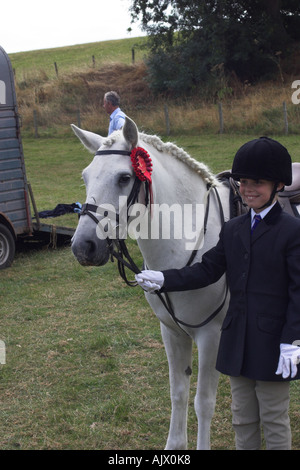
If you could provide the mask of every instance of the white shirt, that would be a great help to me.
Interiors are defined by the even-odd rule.
[[[119,129],[122,128],[125,122],[125,113],[121,111],[121,110],[118,106],[118,108],[114,110],[112,114],[110,116],[110,121],[108,135],[109,135],[114,131]]]

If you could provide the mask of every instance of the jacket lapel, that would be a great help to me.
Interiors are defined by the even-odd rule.
[[[266,218],[262,219],[253,232],[251,236],[251,244],[252,244],[259,238],[264,234],[270,230],[271,226],[266,223],[265,219]]]
[[[274,206],[256,227],[251,237],[251,242],[253,243],[272,228],[272,226],[276,224],[280,215],[282,211],[282,209],[279,203],[277,202]]]
[[[257,226],[251,236],[251,231],[250,227],[251,223],[251,213],[250,211],[244,216],[238,229],[239,234],[246,249],[249,250],[250,247],[254,242],[271,229],[272,225],[276,224],[277,221],[282,211],[282,209],[279,203],[276,203],[270,211],[262,220]]]

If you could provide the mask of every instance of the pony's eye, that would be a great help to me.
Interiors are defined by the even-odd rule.
[[[118,182],[120,185],[124,185],[128,183],[129,183],[130,179],[131,179],[131,175],[127,174],[125,174],[120,176]]]

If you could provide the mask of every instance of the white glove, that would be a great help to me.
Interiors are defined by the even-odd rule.
[[[297,345],[287,344],[282,343],[280,346],[280,355],[279,359],[278,366],[276,373],[278,375],[282,374],[283,378],[286,378],[290,376],[293,378],[297,375],[297,365],[300,361],[300,349]]]
[[[140,273],[135,275],[135,278],[138,284],[146,291],[151,293],[157,290],[160,290],[164,283],[164,277],[162,272],[158,271],[149,270],[145,270]]]

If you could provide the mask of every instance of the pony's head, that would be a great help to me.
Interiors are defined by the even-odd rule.
[[[81,265],[103,265],[108,261],[110,252],[109,247],[109,233],[116,230],[120,200],[127,200],[131,194],[136,180],[136,173],[130,157],[132,149],[136,148],[138,140],[138,131],[134,122],[126,116],[125,125],[121,131],[117,131],[110,136],[105,138],[91,132],[80,129],[74,125],[71,126],[76,135],[87,149],[95,155],[91,163],[83,171],[82,175],[86,188],[86,201],[76,230],[72,240],[72,251]]]
[[[159,238],[164,240],[164,247],[167,242],[163,230],[169,220],[170,238],[178,241],[176,228],[179,223],[182,230],[182,243],[184,243],[183,217],[170,219],[168,210],[180,207],[182,217],[182,209],[187,204],[191,205],[195,201],[205,201],[207,187],[219,185],[218,181],[206,166],[190,157],[184,150],[169,142],[164,144],[157,136],[151,136],[138,132],[137,127],[133,121],[127,117],[123,129],[105,138],[93,133],[72,126],[74,132],[88,150],[95,155],[91,163],[83,172],[83,179],[86,186],[86,199],[72,243],[73,254],[82,265],[104,265],[108,260],[111,252],[113,239],[126,239],[127,229],[131,236],[131,228],[134,236],[136,211],[141,211],[137,219],[137,225],[143,219],[139,228],[143,226],[144,232],[138,240],[139,246],[146,260],[153,255],[153,242]],[[160,215],[160,208],[166,208],[166,217]],[[169,243],[168,248],[175,251],[180,248],[172,248]],[[143,211],[148,204],[150,211]],[[148,233],[149,221],[152,229]],[[153,162],[153,182],[152,179],[152,160]],[[137,200],[138,204],[132,207]],[[156,257],[160,259],[159,252]]]

